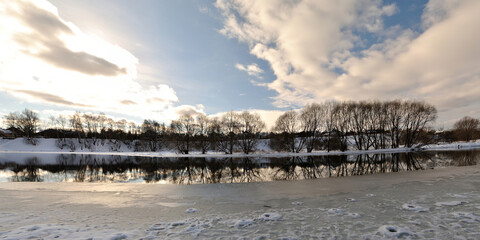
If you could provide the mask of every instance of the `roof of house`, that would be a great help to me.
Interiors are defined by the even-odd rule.
[[[0,133],[9,134],[13,134],[12,131],[5,129],[0,129]]]

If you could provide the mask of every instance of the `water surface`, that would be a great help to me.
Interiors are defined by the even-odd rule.
[[[466,151],[420,152],[344,155],[312,156],[281,157],[203,158],[191,158],[187,157],[169,158],[143,157],[136,156],[64,154],[50,154],[6,153],[0,154],[0,182],[117,182],[178,184],[240,183],[245,182],[258,182],[311,179],[397,172],[406,171],[413,171],[452,166],[469,166],[478,164],[480,156],[480,151],[474,150]]]

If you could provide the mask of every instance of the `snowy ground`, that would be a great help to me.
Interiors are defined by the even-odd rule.
[[[38,139],[38,145],[25,144],[27,143],[21,138],[11,140],[7,139],[0,139],[0,153],[28,153],[51,154],[67,153],[76,154],[111,155],[120,155],[154,157],[217,157],[221,158],[228,157],[248,157],[252,156],[257,157],[277,157],[300,156],[343,155],[370,153],[386,153],[405,152],[412,151],[412,148],[381,149],[373,150],[351,150],[343,152],[337,151],[325,152],[327,151],[315,151],[311,153],[303,152],[299,153],[277,152],[270,149],[268,145],[268,140],[260,140],[257,151],[247,155],[239,152],[232,155],[221,152],[209,152],[206,154],[201,154],[201,152],[193,151],[189,154],[180,154],[172,150],[163,149],[162,151],[154,152],[135,152],[132,147],[120,142],[112,144],[107,140],[102,144],[99,141],[96,146],[91,149],[81,148],[75,140],[74,141],[77,146],[75,152],[67,148],[62,149],[58,148],[55,143],[56,139]],[[427,145],[421,148],[427,151],[452,150],[464,150],[480,148],[480,140],[470,142],[465,142],[443,143]],[[115,144],[114,151],[112,149]]]
[[[466,167],[453,167],[431,170],[312,180],[235,184],[185,185],[139,184],[61,183],[0,183],[0,238],[5,239],[175,239],[380,239],[388,238],[425,239],[480,239],[480,165]]]

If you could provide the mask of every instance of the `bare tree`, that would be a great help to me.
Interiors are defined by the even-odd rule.
[[[387,102],[385,108],[386,120],[385,118],[386,124],[386,128],[389,133],[391,148],[397,148],[399,147],[401,128],[402,121],[404,108],[402,107],[403,103],[399,100],[394,100],[396,101]]]
[[[304,133],[305,143],[307,152],[312,152],[316,144],[319,140],[321,138],[321,134],[324,128],[325,120],[324,121],[325,115],[325,111],[324,106],[314,103],[303,108],[300,115],[300,119]]]
[[[375,107],[379,113],[377,131],[380,135],[377,141],[379,142],[375,144],[375,148],[378,149],[378,148],[383,149],[387,148],[387,140],[388,142],[387,135],[388,118],[387,113],[387,106],[386,102],[376,102],[376,106]]]
[[[240,131],[239,129],[238,143],[240,147],[245,154],[249,154],[251,152],[255,151],[259,136],[260,132],[265,128],[265,124],[259,115],[255,113],[253,114],[245,111],[238,115],[239,125]]]
[[[324,105],[324,118],[323,118],[326,134],[327,134],[326,139],[326,146],[327,152],[330,152],[331,148],[331,140],[333,132],[336,130],[335,125],[335,108],[338,104],[334,102],[325,102]]]
[[[347,104],[349,113],[352,114],[350,120],[349,125],[352,130],[354,134],[352,135],[356,146],[358,150],[367,149],[367,136],[366,123],[367,117],[369,113],[368,104],[365,102],[348,102]]]
[[[343,151],[347,150],[348,146],[348,140],[349,124],[351,121],[352,115],[350,111],[349,113],[348,103],[344,102],[335,105],[332,116],[333,116],[333,124],[335,129],[334,132],[335,136],[334,137],[336,145],[338,145],[334,147],[340,150]]]
[[[212,122],[210,120],[206,115],[202,114],[197,116],[195,120],[197,128],[196,129],[196,134],[197,144],[200,149],[201,149],[203,155],[207,152],[210,147],[210,143],[211,143],[208,138],[210,127]]]
[[[152,151],[156,151],[160,149],[161,147],[161,136],[164,135],[165,131],[165,125],[161,124],[155,120],[151,120],[145,119],[142,125],[143,134],[142,135],[143,140],[147,143],[147,146],[148,150]]]
[[[3,120],[4,124],[5,125],[7,129],[16,128],[14,129],[19,129],[19,125],[20,114],[17,112],[12,112],[4,116]]]
[[[24,111],[20,113],[9,113],[4,117],[4,121],[8,128],[12,128],[17,129],[22,132],[24,137],[26,137],[26,142],[34,145],[38,142],[34,138],[35,135],[39,126],[40,121],[37,113],[33,111],[28,109],[24,109]]]
[[[384,105],[379,101],[370,101],[368,102],[363,102],[362,107],[364,112],[363,116],[366,118],[365,122],[365,126],[364,128],[365,132],[364,149],[366,150],[371,148],[378,149],[382,147],[384,143],[385,116]]]
[[[222,124],[220,120],[215,117],[210,119],[209,118],[209,122],[207,130],[208,131],[208,135],[209,149],[215,150],[219,149],[223,151],[223,149],[219,147],[221,146],[220,142],[223,141]]]
[[[19,126],[22,131],[23,131],[27,138],[33,138],[38,128],[39,120],[38,114],[32,110],[26,109],[21,113],[20,117]]]
[[[101,134],[102,138],[105,138],[105,133],[107,129],[107,125],[109,121],[109,118],[107,117],[102,113],[100,113],[97,118],[98,126],[99,130]]]
[[[69,120],[72,130],[76,132],[78,136],[78,139],[81,139],[84,135],[84,127],[82,119],[79,112],[74,113],[76,114],[71,115]]]
[[[422,102],[416,102],[410,101],[404,103],[403,108],[404,106],[403,131],[403,137],[405,142],[405,146],[412,147],[416,143],[419,138],[420,134],[428,128],[428,124],[434,122],[437,117],[437,111],[435,107],[426,103]]]
[[[116,129],[117,131],[126,132],[127,127],[128,123],[126,119],[122,119],[115,122]]]
[[[475,139],[479,137],[480,135],[480,120],[478,119],[467,116],[466,116],[454,123],[454,129],[453,127],[454,134],[457,140],[463,141],[467,141],[467,142]]]
[[[381,114],[381,103],[376,101],[372,102],[365,102],[364,105],[366,121],[365,122],[366,140],[364,145],[364,149],[367,150],[371,148],[378,149],[378,144],[380,124]]]
[[[86,134],[87,138],[89,138],[94,146],[96,145],[99,133],[99,121],[98,123],[99,118],[97,115],[93,114],[84,113],[82,116],[82,120]]]
[[[193,136],[195,132],[196,125],[193,117],[189,114],[185,114],[181,116],[180,117],[180,118],[171,122],[171,128],[173,132],[177,134],[176,140],[176,144],[177,150],[181,153],[188,154],[190,150],[191,146],[191,141]]]
[[[66,127],[68,122],[67,118],[63,115],[60,114],[56,119],[58,127],[59,125],[61,129],[61,130],[65,130]]]
[[[135,135],[139,134],[138,133],[138,127],[136,123],[134,122],[129,122],[127,123],[128,131],[129,133]]]
[[[51,115],[48,118],[48,123],[46,124],[46,128],[49,128],[57,130],[58,129],[57,127],[57,123],[58,123],[55,116]]]
[[[299,118],[299,114],[293,110],[291,110],[284,113],[277,118],[274,128],[274,131],[282,135],[282,145],[287,149],[292,152],[298,153],[304,148],[305,144],[305,138],[297,138],[297,133],[301,132],[301,124]]]
[[[234,150],[234,146],[236,141],[237,134],[239,133],[240,127],[239,129],[240,125],[238,118],[238,114],[232,111],[230,111],[222,116],[221,124],[223,139],[218,142],[219,148],[227,154],[232,154]]]

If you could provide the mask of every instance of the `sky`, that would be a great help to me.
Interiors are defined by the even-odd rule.
[[[168,123],[183,113],[202,114],[217,116],[224,112],[249,110],[260,114],[268,126],[272,126],[276,118],[284,111],[300,108],[312,102],[378,99],[382,100],[409,99],[428,102],[436,106],[439,117],[435,126],[439,128],[448,128],[464,115],[480,118],[480,0],[406,0],[402,1],[360,0],[294,0],[262,1],[232,0],[203,1],[107,0],[100,1],[86,0],[16,1],[0,0],[0,115],[29,108],[38,111],[42,119],[61,114],[69,115],[76,111],[98,113],[140,123],[146,118]]]

